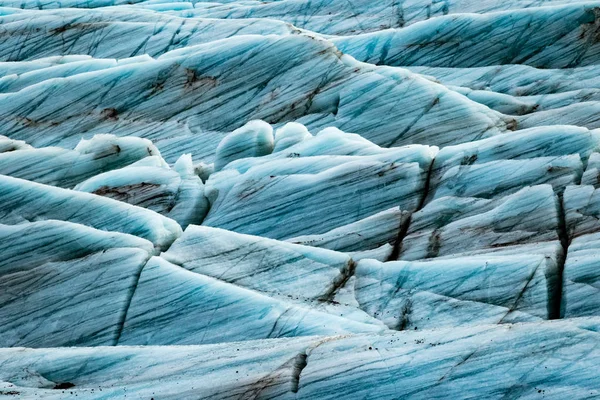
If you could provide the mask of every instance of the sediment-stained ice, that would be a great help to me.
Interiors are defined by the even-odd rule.
[[[170,51],[155,59],[142,60],[107,69],[73,75],[60,79],[49,79],[0,96],[0,129],[14,139],[24,140],[35,147],[51,146],[74,147],[82,136],[88,138],[98,133],[144,137],[153,141],[167,161],[173,162],[182,154],[173,143],[193,142],[193,156],[212,156],[223,135],[211,133],[232,131],[253,119],[262,119],[271,123],[300,122],[316,132],[328,126],[359,134],[379,145],[394,146],[416,143],[448,145],[491,136],[511,129],[514,119],[507,117],[444,87],[403,69],[368,65],[342,55],[329,41],[304,34],[281,36],[248,35]],[[241,62],[245,72],[238,76],[228,72],[240,68]],[[171,144],[163,149],[162,140]]]
[[[33,347],[114,345],[122,327],[125,310],[136,284],[141,269],[152,254],[152,244],[145,240],[124,234],[100,231],[77,224],[57,221],[41,221],[14,225],[0,225],[0,233],[3,259],[0,263],[0,318],[2,322],[0,329],[0,347],[22,346]]]
[[[260,237],[240,234],[216,228],[201,226],[189,226],[181,237],[175,241],[168,251],[161,254],[163,258],[190,271],[209,276],[240,286],[271,294],[297,297],[308,300],[326,300],[336,286],[353,267],[353,262],[349,256],[333,251],[288,243]]]
[[[0,243],[0,398],[285,399],[375,399],[600,398],[597,345],[600,328],[600,93],[599,0],[311,0],[0,0]]]
[[[382,263],[372,260],[361,260],[356,268],[355,295],[361,309],[381,320],[389,327],[396,330],[410,330],[454,326],[531,321],[548,318],[548,308],[552,305],[548,295],[559,296],[555,264],[543,255],[526,255],[508,256],[483,255],[440,260],[407,262],[401,261]]]
[[[414,211],[422,201],[427,174],[436,149],[424,146],[414,146],[407,148],[383,149],[373,156],[326,155],[281,157],[273,157],[264,162],[259,158],[256,166],[247,168],[243,163],[238,171],[235,163],[220,172],[212,174],[207,183],[207,196],[211,202],[211,208],[203,224],[244,233],[279,239],[287,239],[302,235],[324,234],[332,230],[361,220],[396,206],[410,212]],[[285,150],[286,154],[301,154],[304,141]],[[307,141],[317,140],[318,136]]]
[[[19,148],[20,151],[0,152],[0,174],[65,188],[72,188],[79,183],[95,175],[132,164],[149,156],[160,156],[160,152],[149,140],[132,137],[119,138],[112,135],[97,135],[89,140],[83,140],[72,150],[55,147],[47,147],[38,149],[30,148]]]
[[[0,46],[0,61],[35,61],[41,58],[59,55],[89,55],[97,58],[122,59],[138,56],[146,58],[157,57],[171,50],[197,45],[239,35],[284,35],[298,33],[299,29],[286,23],[270,19],[253,19],[229,21],[202,18],[188,19],[149,10],[118,8],[99,8],[94,10],[84,9],[57,9],[49,11],[21,10],[3,16],[0,11],[0,31],[5,39]],[[39,70],[22,75],[6,75],[0,82],[2,89],[9,81],[11,86],[23,81],[30,82],[46,75],[46,79],[53,77],[66,77],[76,72],[80,73],[118,66],[119,62],[115,60],[90,60],[90,61]]]
[[[0,375],[3,392],[13,392],[12,396],[58,398],[148,397],[161,395],[167,399],[196,398],[219,399],[249,396],[290,399],[373,397],[379,399],[410,397],[437,398],[470,398],[485,394],[493,397],[516,396],[523,398],[592,398],[598,395],[597,365],[600,355],[595,345],[597,341],[598,318],[582,318],[562,321],[508,325],[493,325],[398,332],[381,335],[363,334],[354,336],[312,337],[266,340],[196,346],[134,346],[46,349],[0,349]]]
[[[126,233],[141,237],[150,240],[158,250],[170,245],[182,232],[181,227],[174,221],[155,212],[114,200],[91,194],[68,190],[1,175],[0,176],[0,201],[2,205],[0,212],[0,223],[10,225],[43,220],[57,220],[77,223],[98,229]]]
[[[576,184],[580,181],[587,158],[600,146],[600,131],[568,126],[553,126],[528,129],[509,134],[455,146],[449,146],[440,150],[435,159],[432,171],[429,198],[438,198],[446,196],[493,198],[497,196],[505,196],[529,185],[551,184],[557,193],[561,193],[567,185]]]
[[[417,260],[441,257],[447,258],[452,255],[469,255],[500,252],[538,252],[554,259],[560,250],[559,235],[558,231],[560,222],[558,199],[548,184],[525,188],[514,194],[493,200],[467,197],[442,197],[429,203],[421,210],[413,214],[411,221],[401,245],[400,260]]]
[[[176,399],[186,398],[221,399],[229,397],[255,396],[292,398],[298,386],[298,375],[306,357],[305,349],[319,342],[319,338],[311,337],[277,339],[199,346],[128,346],[50,349],[0,349],[0,363],[5,367],[0,370],[0,384],[3,392],[13,392],[21,396],[43,395],[48,398],[75,398],[130,397],[151,398],[159,393],[165,398]],[[53,389],[62,385],[69,387],[64,390]],[[14,357],[20,353],[26,353],[26,357]],[[21,373],[16,371],[30,371],[30,373]]]
[[[596,152],[590,154],[586,167],[581,179],[581,185],[591,185],[597,188],[600,184],[600,153]]]
[[[542,68],[571,68],[598,64],[599,47],[595,40],[599,2],[584,2],[550,7],[538,7],[485,14],[464,14],[443,16],[401,29],[396,28],[359,35],[331,39],[341,51],[351,55],[359,60],[379,65],[446,67],[478,67],[508,64],[519,64]]]
[[[348,254],[254,236],[236,233],[216,228],[190,225],[183,234],[161,257],[190,271],[207,276],[264,294],[268,296],[315,310],[365,323],[375,324],[378,322],[359,309],[352,295],[345,295],[355,270],[357,255],[362,257],[384,254],[389,256],[392,246],[388,245],[373,250]]]
[[[581,398],[596,397],[598,393],[594,367],[596,355],[597,327],[593,320],[583,320],[501,326],[484,325],[467,329],[452,328],[427,331],[414,331],[386,336],[373,337],[357,336],[335,341],[327,341],[307,353],[307,365],[302,371],[298,393],[299,398],[324,398],[331,399],[367,396],[383,399],[408,397],[437,398],[473,398],[483,393],[492,397],[515,396],[534,399],[540,396],[559,399],[566,395]]]
[[[148,345],[201,344],[284,337],[320,335],[333,335],[368,332],[380,332],[385,330],[381,325],[369,324],[315,310],[292,302],[267,296],[251,290],[181,268],[155,256],[144,267],[126,315],[124,326],[118,344],[123,345]]]
[[[378,248],[384,254],[392,255],[388,251],[396,242],[399,229],[406,222],[410,212],[401,210],[400,207],[394,207],[365,218],[356,222],[336,228],[322,234],[306,235],[287,239],[289,242],[340,251],[349,252],[364,256],[368,254],[376,254]]]
[[[194,166],[190,155],[182,155],[171,170],[159,156],[147,157],[122,169],[117,169],[97,175],[77,185],[74,189],[79,191],[92,193],[149,209],[173,219],[184,229],[190,224],[200,224],[208,211],[208,201],[204,194],[204,186],[199,176],[195,174]]]
[[[569,317],[593,315],[600,315],[600,300],[598,295],[600,276],[597,265],[600,254],[600,225],[597,220],[600,213],[600,196],[595,186],[583,185],[581,186],[571,186],[566,189],[563,199],[563,206],[565,215],[566,231],[568,242],[568,250],[563,273],[563,287],[562,310],[565,317]]]

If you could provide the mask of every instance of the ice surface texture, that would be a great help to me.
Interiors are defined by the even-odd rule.
[[[265,0],[0,0],[0,398],[179,399],[375,399],[600,398],[599,369],[600,291],[600,0]]]

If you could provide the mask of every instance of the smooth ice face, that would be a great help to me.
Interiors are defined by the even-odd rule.
[[[177,399],[182,397],[225,398],[233,394],[239,396],[256,392],[268,397],[292,398],[298,386],[298,374],[306,356],[305,352],[308,347],[318,343],[318,337],[239,342],[234,344],[221,344],[202,346],[123,346],[115,347],[48,349],[27,349],[27,357],[14,357],[24,349],[0,350],[0,359],[6,367],[0,371],[2,389],[8,391],[18,385],[20,394],[33,396],[39,392],[50,398],[89,397],[101,396],[116,397],[130,396],[151,397],[159,393],[166,398]],[[75,385],[64,392],[52,388],[68,382]],[[30,370],[29,374],[16,372]],[[82,383],[85,376],[88,384]]]
[[[270,154],[273,150],[274,144],[273,130],[271,126],[263,121],[250,121],[242,127],[237,129],[222,140],[216,150],[215,161],[215,171],[218,171],[231,162],[235,160],[250,157],[258,157]]]
[[[0,328],[0,347],[22,346],[35,347],[114,345],[121,331],[126,310],[142,268],[151,255],[153,248],[151,243],[143,239],[119,233],[101,231],[74,223],[57,221],[41,221],[14,225],[0,225],[0,250],[4,257],[0,264],[0,317],[3,322]]]
[[[275,132],[274,143],[274,147],[273,151],[276,152],[281,151],[289,147],[301,142],[306,139],[308,139],[313,136],[304,125],[295,122],[291,122],[286,124]]]
[[[335,335],[366,332],[379,332],[385,329],[377,324],[368,324],[314,310],[291,302],[274,298],[200,274],[192,272],[154,256],[144,267],[127,313],[119,345],[146,345],[203,344],[245,340],[314,335]]]

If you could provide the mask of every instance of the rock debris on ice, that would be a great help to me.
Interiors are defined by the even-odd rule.
[[[600,399],[599,351],[600,305],[600,0],[0,0],[0,398],[34,399],[513,399]]]

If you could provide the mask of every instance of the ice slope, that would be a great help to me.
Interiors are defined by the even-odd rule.
[[[354,266],[349,256],[329,250],[297,245],[256,236],[244,235],[220,229],[201,226],[189,226],[184,233],[161,257],[190,271],[209,276],[240,286],[274,295],[289,296],[306,300],[327,300]]]
[[[559,243],[558,229],[560,221],[558,200],[549,185],[540,185],[522,189],[514,194],[493,200],[470,197],[447,196],[432,201],[413,215],[405,237],[402,242],[400,258],[404,260],[415,260],[449,256],[453,254],[492,252],[502,252],[515,246],[547,249],[547,242]]]
[[[469,14],[449,15],[433,19],[401,29],[389,29],[361,35],[331,39],[341,51],[351,55],[359,60],[379,65],[445,67],[479,67],[508,64],[519,64],[542,68],[565,68],[580,67],[598,64],[599,48],[597,41],[598,17],[598,2],[583,2],[551,7],[542,7],[485,14]]]
[[[568,236],[568,251],[563,274],[563,285],[562,312],[565,317],[596,315],[600,312],[598,298],[598,283],[600,276],[596,267],[600,252],[598,215],[600,211],[599,204],[599,194],[593,186],[586,185],[568,187],[563,198],[563,206],[565,214],[566,231]]]
[[[184,229],[190,224],[200,224],[207,213],[209,205],[204,193],[204,185],[199,176],[196,176],[191,156],[184,154],[177,160],[172,169],[158,156],[147,157],[126,167],[99,174],[92,177],[78,184],[74,189],[78,191],[92,193],[149,209],[173,219]]]
[[[120,232],[134,235],[151,241],[158,250],[169,246],[182,232],[181,227],[174,221],[150,210],[91,194],[68,190],[11,177],[0,175],[0,201],[2,205],[0,212],[0,224],[15,225],[44,220],[56,220],[76,223],[102,230]]]
[[[447,86],[454,86],[476,90],[483,90],[516,96],[524,96],[545,95],[587,89],[598,89],[600,82],[597,76],[595,66],[558,69],[542,69],[520,64],[510,64],[508,65],[498,65],[486,67],[456,68],[418,66],[406,67],[411,71],[430,77]]]
[[[0,34],[4,39],[0,45],[0,61],[33,61],[47,56],[84,54],[99,58],[116,58],[120,59],[138,56],[157,57],[169,51],[240,35],[285,35],[300,32],[297,28],[285,23],[273,20],[261,20],[253,19],[229,21],[201,18],[189,19],[137,9],[117,8],[87,10],[81,9],[58,9],[50,11],[22,10],[5,14],[0,11]],[[114,61],[93,62],[81,62],[54,68],[34,71],[22,77],[10,77],[15,81],[11,86],[24,81],[30,81],[42,72],[51,77],[71,74],[75,71],[83,72],[97,70],[102,64],[105,68],[118,64]],[[125,36],[128,40],[120,40]]]
[[[118,345],[145,345],[204,344],[284,337],[320,335],[335,335],[352,333],[381,332],[385,330],[381,325],[365,323],[323,312],[285,300],[272,297],[181,268],[155,256],[144,266],[127,312]]]
[[[385,0],[374,3],[366,0],[351,1],[325,0],[306,2],[298,0],[280,0],[282,1],[252,2],[219,2],[206,4],[205,2],[193,2],[193,9],[173,10],[176,14],[187,17],[234,18],[273,18],[291,23],[298,27],[330,35],[352,35],[392,28],[402,28],[417,22],[450,14],[471,13],[486,13],[495,11],[571,3],[575,1],[547,0],[538,1],[520,0],[501,1],[495,0],[474,1],[462,0],[439,1],[431,0],[403,1]],[[175,7],[178,3],[170,3]]]
[[[53,221],[40,221],[14,225],[0,225],[0,251],[3,256],[0,262],[0,347],[22,346],[36,347],[114,345],[122,328],[124,313],[137,282],[141,269],[152,254],[153,246],[149,241],[125,234],[102,231],[69,222]]]
[[[365,155],[355,154],[353,149],[358,139],[351,137],[346,138],[344,133],[335,130],[322,132],[282,151],[265,157],[249,158],[232,162],[224,169],[211,175],[207,182],[207,196],[211,202],[211,208],[203,224],[244,233],[264,236],[276,239],[287,239],[302,235],[324,234],[334,229],[358,222],[394,207],[411,212],[417,209],[423,198],[425,185],[429,168],[437,149],[425,146],[411,146],[388,149],[379,148],[369,143],[370,148]],[[368,250],[368,246],[352,250]],[[326,141],[331,147],[321,146]],[[254,160],[256,165],[249,164]]]
[[[584,318],[561,321],[507,325],[482,325],[476,327],[410,331],[378,335],[367,334],[352,336],[314,337],[254,341],[196,346],[136,346],[48,349],[0,349],[0,378],[5,396],[57,398],[89,398],[93,399],[126,397],[181,399],[269,398],[292,399],[372,397],[378,399],[401,398],[477,398],[483,394],[493,398],[509,397],[562,399],[566,396],[573,398],[596,398],[599,393],[597,374],[598,355],[597,342],[598,319]]]
[[[89,140],[83,140],[72,150],[57,147],[31,148],[22,148],[17,151],[9,151],[0,153],[0,174],[64,188],[72,188],[82,181],[110,170],[123,167],[152,156],[160,157],[160,152],[149,140],[132,137],[119,138],[112,135],[97,135]]]
[[[432,170],[430,198],[436,198],[452,195],[489,198],[512,193],[527,185],[550,184],[558,194],[563,191],[566,185],[579,183],[588,157],[600,146],[600,132],[572,126],[554,126],[528,129],[500,137],[475,141],[461,145],[444,147],[436,156]]]
[[[296,0],[262,1],[254,0],[238,1],[232,0],[208,1],[158,1],[136,0],[132,1],[112,0],[76,0],[56,1],[2,0],[0,6],[27,9],[42,9],[46,10],[75,7],[100,10],[108,6],[122,6],[136,4],[135,10],[151,10],[178,15],[188,18],[202,17],[226,19],[265,18],[288,22],[298,27],[321,33],[335,35],[354,34],[375,31],[390,28],[401,28],[417,22],[450,14],[473,13],[486,13],[504,10],[516,10],[524,8],[576,3],[578,0],[513,0],[509,1],[489,0],[476,2],[467,0],[435,1],[429,0],[398,1],[386,0],[375,3],[364,0],[349,1],[333,0],[325,0],[305,2]],[[5,12],[12,14],[21,10],[11,10]]]
[[[383,399],[409,397],[434,399],[455,398],[475,398],[483,394],[490,397],[559,398],[566,396],[588,398],[597,396],[593,356],[596,352],[595,345],[586,343],[596,341],[597,330],[593,324],[583,319],[564,322],[493,327],[484,325],[471,329],[444,329],[383,336],[376,338],[355,337],[339,341],[328,341],[308,353],[306,368],[302,371],[298,393],[299,397],[332,399],[369,396]],[[577,341],[580,345],[573,345],[570,341]]]
[[[382,257],[385,261],[391,254],[392,246],[396,243],[399,227],[406,223],[409,212],[396,206],[360,220],[331,230],[325,233],[299,236],[287,239],[289,242],[347,252],[352,252],[355,258],[375,258]]]
[[[355,295],[361,309],[381,320],[389,327],[396,330],[408,330],[486,324],[531,321],[548,318],[551,307],[550,294],[557,295],[556,277],[545,273],[552,261],[541,255],[527,255],[502,256],[488,255],[483,256],[457,257],[442,260],[409,262],[401,261],[382,263],[372,260],[360,261],[356,269]]]
[[[598,77],[598,1],[560,0],[381,0],[221,0],[216,2],[165,0],[68,0],[60,1],[0,0],[0,261],[0,398],[202,398],[385,399],[408,398],[600,398],[598,372],[600,217],[600,81]]]
[[[24,140],[35,147],[51,146],[72,147],[83,137],[88,138],[98,133],[144,137],[153,141],[168,162],[175,162],[182,148],[194,147],[193,156],[210,159],[223,135],[212,132],[230,132],[252,119],[262,119],[271,123],[302,122],[313,132],[332,125],[349,132],[357,133],[379,145],[392,146],[414,143],[437,145],[455,144],[494,135],[510,129],[515,119],[504,116],[439,85],[402,69],[374,67],[341,55],[334,45],[310,35],[266,36],[252,35],[222,40],[168,52],[157,59],[146,59],[94,71],[40,81],[14,92],[0,94],[0,129],[12,138]],[[230,74],[243,68],[243,74]]]

